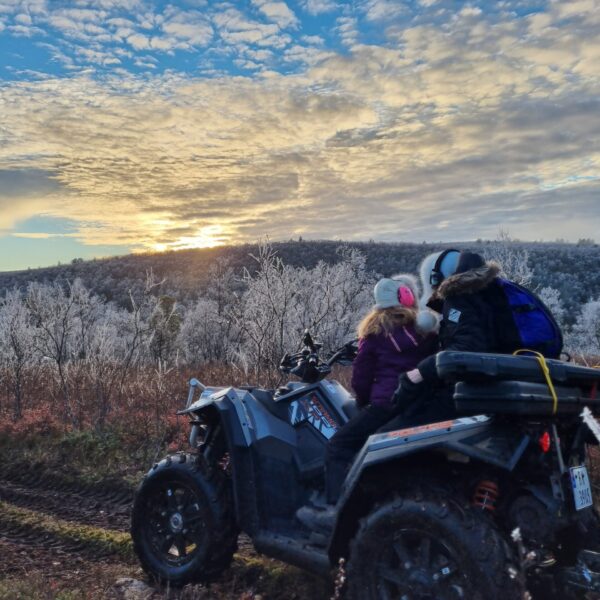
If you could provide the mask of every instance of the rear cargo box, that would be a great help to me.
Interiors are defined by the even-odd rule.
[[[513,381],[494,381],[489,383],[471,382],[460,382],[456,384],[454,396],[456,408],[461,414],[509,414],[518,415],[549,416],[553,414],[553,398],[547,385],[540,383]],[[574,387],[565,387],[555,386],[558,399],[557,408],[557,414],[580,414],[585,405],[597,410],[600,404],[597,399],[590,399],[581,389]]]
[[[438,373],[441,378],[450,381],[478,381],[494,379],[501,380],[540,382],[545,381],[540,365],[534,356],[517,356],[502,354],[492,354],[445,351],[439,353],[436,358],[436,364]],[[557,360],[547,359],[546,363],[549,368],[552,380],[555,384],[567,386],[576,386],[588,389],[600,383],[600,369],[585,367]]]

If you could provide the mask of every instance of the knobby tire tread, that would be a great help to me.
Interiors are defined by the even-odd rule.
[[[469,600],[522,600],[525,590],[524,580],[514,553],[502,535],[487,516],[473,508],[451,499],[441,490],[426,490],[420,489],[400,495],[396,495],[375,506],[369,514],[361,520],[359,528],[351,544],[346,572],[347,580],[346,600],[377,600],[376,595],[369,595],[370,581],[370,572],[373,568],[372,560],[384,541],[383,536],[393,528],[395,522],[405,519],[407,524],[416,516],[428,520],[439,529],[447,531],[450,538],[459,542],[464,553],[470,556],[475,567],[468,570],[478,573],[479,589],[473,591],[474,596]]]
[[[203,457],[190,454],[180,453],[168,456],[159,463],[155,464],[143,480],[135,496],[131,531],[135,551],[143,569],[152,579],[172,587],[180,587],[189,583],[208,583],[218,578],[230,565],[237,548],[238,531],[235,519],[230,482],[222,470],[207,464]],[[211,548],[200,567],[173,578],[158,574],[147,557],[144,538],[140,533],[142,515],[136,514],[142,502],[145,489],[148,484],[167,470],[186,473],[193,478],[208,504],[212,517],[212,527],[210,532]]]

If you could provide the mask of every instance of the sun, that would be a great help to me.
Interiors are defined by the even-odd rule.
[[[175,250],[199,248],[211,248],[223,245],[227,242],[228,238],[224,229],[221,225],[210,225],[199,228],[195,235],[187,236],[183,236],[172,242],[155,244],[154,249],[160,252],[170,250]]]

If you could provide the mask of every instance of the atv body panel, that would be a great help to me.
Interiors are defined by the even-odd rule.
[[[275,536],[297,536],[300,525],[294,521],[295,511],[309,500],[314,480],[322,479],[325,444],[348,419],[355,409],[354,399],[339,383],[332,381],[322,381],[308,385],[293,381],[276,396],[272,391],[255,388],[224,388],[204,390],[198,400],[180,413],[200,418],[205,411],[217,410],[226,437],[232,471],[235,510],[239,527],[250,535],[273,541]]]
[[[378,464],[403,459],[414,453],[437,452],[444,454],[452,460],[458,455],[510,471],[514,469],[530,441],[528,436],[507,427],[500,429],[494,426],[494,418],[483,415],[467,417],[378,434],[370,436],[355,460],[345,481],[341,502],[349,497],[364,471]]]

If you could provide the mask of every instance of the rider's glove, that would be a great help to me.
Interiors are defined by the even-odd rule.
[[[399,377],[399,384],[392,397],[392,402],[396,411],[400,412],[406,409],[412,402],[418,398],[422,390],[422,383],[413,383],[406,373],[402,373]]]

